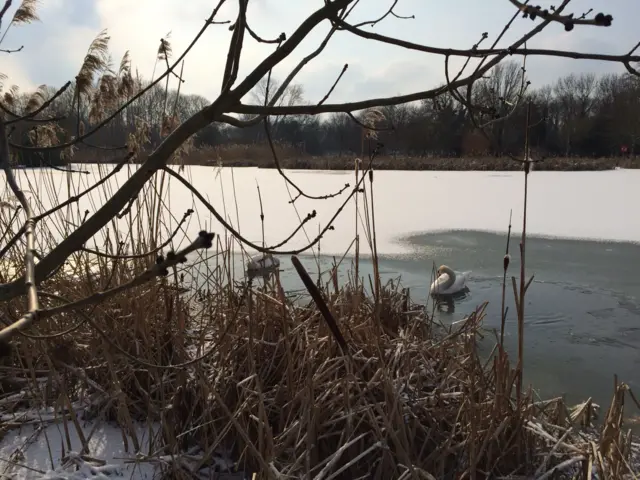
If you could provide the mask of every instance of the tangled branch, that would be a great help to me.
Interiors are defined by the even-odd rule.
[[[168,275],[168,269],[186,261],[189,254],[201,249],[211,248],[214,234],[202,230],[196,239],[188,246],[172,255],[157,261],[154,265],[138,276],[126,283],[102,292],[97,292],[80,300],[53,308],[39,310],[37,305],[21,318],[10,325],[0,330],[0,342],[6,342],[16,333],[28,327],[37,321],[78,308],[95,303],[101,302],[110,297],[148,282],[154,278]]]

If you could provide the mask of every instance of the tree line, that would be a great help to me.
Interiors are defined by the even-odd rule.
[[[523,68],[516,61],[497,64],[489,74],[475,83],[471,91],[450,91],[432,100],[377,108],[373,111],[327,114],[323,116],[287,115],[268,118],[269,135],[275,143],[295,148],[302,155],[358,155],[363,147],[363,133],[374,131],[388,153],[395,155],[429,157],[490,156],[521,153],[525,140],[525,126],[528,121],[529,145],[539,156],[598,157],[636,154],[640,146],[640,78],[629,74],[571,74],[540,88],[531,88]],[[151,83],[129,73],[127,59],[123,59],[122,72],[101,76],[94,87],[79,102],[77,91],[69,88],[54,98],[57,88],[42,85],[35,94],[20,93],[16,86],[4,93],[3,102],[15,112],[28,111],[34,103],[51,102],[47,115],[61,118],[44,128],[28,124],[12,134],[13,141],[43,145],[42,136],[51,135],[51,144],[82,134],[84,130],[101,122],[119,107],[116,100],[132,96]],[[76,153],[85,151],[80,161],[106,161],[127,144],[135,131],[144,128],[146,148],[153,149],[170,128],[204,108],[210,101],[204,97],[165,88],[160,82],[137,99],[77,148]],[[260,121],[242,128],[222,123],[214,123],[197,133],[192,140],[192,148],[219,148],[224,146],[265,144],[267,138],[264,123]],[[29,165],[45,163],[60,164],[70,160],[69,152],[56,151],[34,154],[23,151],[17,161]],[[265,104],[278,87],[277,81],[262,79],[251,93],[252,103]],[[278,100],[277,105],[308,104],[302,85],[290,85]],[[250,121],[251,115],[241,115],[239,120]]]

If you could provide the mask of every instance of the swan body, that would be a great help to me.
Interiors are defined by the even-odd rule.
[[[436,278],[430,286],[430,295],[434,296],[453,295],[468,291],[468,287],[466,285],[466,277],[464,273],[460,273],[456,274],[451,268],[445,265],[441,265],[436,272]]]
[[[277,270],[280,265],[279,259],[270,254],[263,254],[261,253],[250,258],[247,264],[247,275],[251,277],[261,275],[265,276]]]

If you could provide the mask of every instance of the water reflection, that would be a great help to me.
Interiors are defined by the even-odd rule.
[[[434,299],[435,303],[436,310],[441,313],[451,314],[455,314],[455,300],[451,297],[447,297],[441,298]]]
[[[463,304],[468,297],[470,292],[468,285],[465,289],[450,295],[432,295],[433,301],[437,312],[446,314],[451,315],[455,313],[456,309],[456,304]]]

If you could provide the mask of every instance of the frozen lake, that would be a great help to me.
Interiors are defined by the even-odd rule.
[[[640,346],[640,223],[636,210],[640,204],[640,171],[617,170],[605,172],[534,172],[530,175],[527,257],[527,273],[536,277],[527,295],[525,333],[525,382],[532,382],[543,397],[565,394],[569,402],[579,402],[591,396],[606,409],[611,398],[614,373],[633,388],[639,388]],[[522,172],[418,172],[384,171],[375,173],[374,198],[378,250],[383,280],[400,277],[415,301],[426,301],[432,267],[444,263],[459,271],[469,271],[470,295],[435,313],[445,323],[460,319],[488,300],[485,329],[499,329],[502,267],[510,209],[513,209],[513,226],[511,275],[519,275],[517,248],[522,221]],[[292,251],[306,246],[337,212],[350,190],[328,200],[299,199],[292,205],[296,192],[276,171],[252,168],[222,169],[207,167],[187,167],[184,173],[208,201],[236,229],[251,242],[262,243],[258,188],[259,184],[265,218],[264,242],[271,246],[287,238],[313,209],[317,214],[282,248]],[[19,181],[39,211],[89,186],[114,167],[77,165],[76,169],[89,170],[89,175],[37,169],[16,171]],[[186,188],[173,180],[159,188],[168,211],[163,231],[172,231],[189,207],[195,210],[174,243],[174,249],[183,246],[203,228],[224,235],[226,230]],[[349,248],[355,235],[355,209],[353,200],[348,201],[320,243],[300,258],[311,273],[328,268],[334,257],[346,256],[344,274],[354,250]],[[135,167],[125,168],[77,205],[60,211],[51,234],[61,240],[66,226],[97,210],[128,177]],[[353,172],[287,171],[292,181],[308,195],[326,195],[340,190],[347,183],[354,184]],[[97,456],[113,463],[121,450],[120,432],[107,426],[95,437]],[[11,431],[0,444],[0,453],[7,457],[33,435],[28,429]],[[506,347],[512,353],[516,353],[517,331],[513,294],[506,295],[509,312],[506,327]],[[40,439],[24,460],[31,467],[46,470],[49,444]],[[287,253],[281,256],[282,278],[286,288],[297,289],[301,284]],[[365,217],[359,216],[362,255],[361,275],[373,273],[364,232]],[[480,346],[486,354],[492,346],[491,333]],[[129,229],[124,219],[116,223],[125,237]],[[60,456],[60,438],[56,437],[54,456]],[[151,209],[149,190],[140,196]],[[242,260],[238,257],[237,274],[242,276]],[[100,248],[100,234],[95,242]]]
[[[578,401],[590,396],[606,404],[610,400],[613,373],[638,388],[637,370],[640,365],[640,281],[636,270],[640,260],[640,221],[635,210],[640,204],[640,170],[616,170],[603,172],[532,172],[529,187],[527,272],[536,276],[526,303],[525,362],[527,377],[545,396],[567,393],[570,400]],[[446,264],[460,271],[470,271],[469,284],[471,295],[437,314],[445,322],[459,319],[484,301],[488,301],[486,328],[499,328],[502,265],[510,210],[513,210],[513,227],[511,275],[519,275],[518,244],[522,221],[523,173],[517,172],[426,172],[376,171],[373,186],[378,249],[384,278],[401,277],[417,302],[426,300],[429,279],[433,265]],[[258,184],[265,218],[265,244],[276,245],[295,231],[303,217],[315,210],[317,214],[281,249],[294,250],[306,246],[335,214],[351,190],[324,201],[299,198],[291,205],[297,191],[273,169],[187,167],[183,173],[219,212],[249,241],[262,243]],[[196,211],[177,238],[183,245],[203,228],[223,234],[225,230],[199,201],[182,185],[171,179],[162,192],[172,217],[167,216],[167,230],[172,230],[189,207]],[[355,209],[353,199],[347,203],[319,244],[322,264],[328,267],[332,256],[353,255],[349,249],[355,234]],[[354,186],[353,172],[286,171],[291,180],[309,196],[325,195],[339,191],[347,182]],[[47,205],[53,191],[65,198],[68,193],[68,174],[49,170],[22,170],[17,176],[24,186],[28,178],[32,195]],[[116,187],[124,182],[134,167],[126,167],[109,181],[106,193],[99,191],[80,202],[78,211],[94,213]],[[80,191],[111,170],[112,166],[77,166],[91,174],[72,174],[73,182]],[[510,311],[506,331],[509,350],[516,351],[515,306],[511,292],[507,296]],[[300,285],[287,254],[281,257],[285,286],[295,288]],[[363,214],[359,217],[362,255],[370,253],[363,234],[365,220]],[[318,244],[302,258],[312,268]],[[365,259],[361,272],[366,275],[373,270]]]

